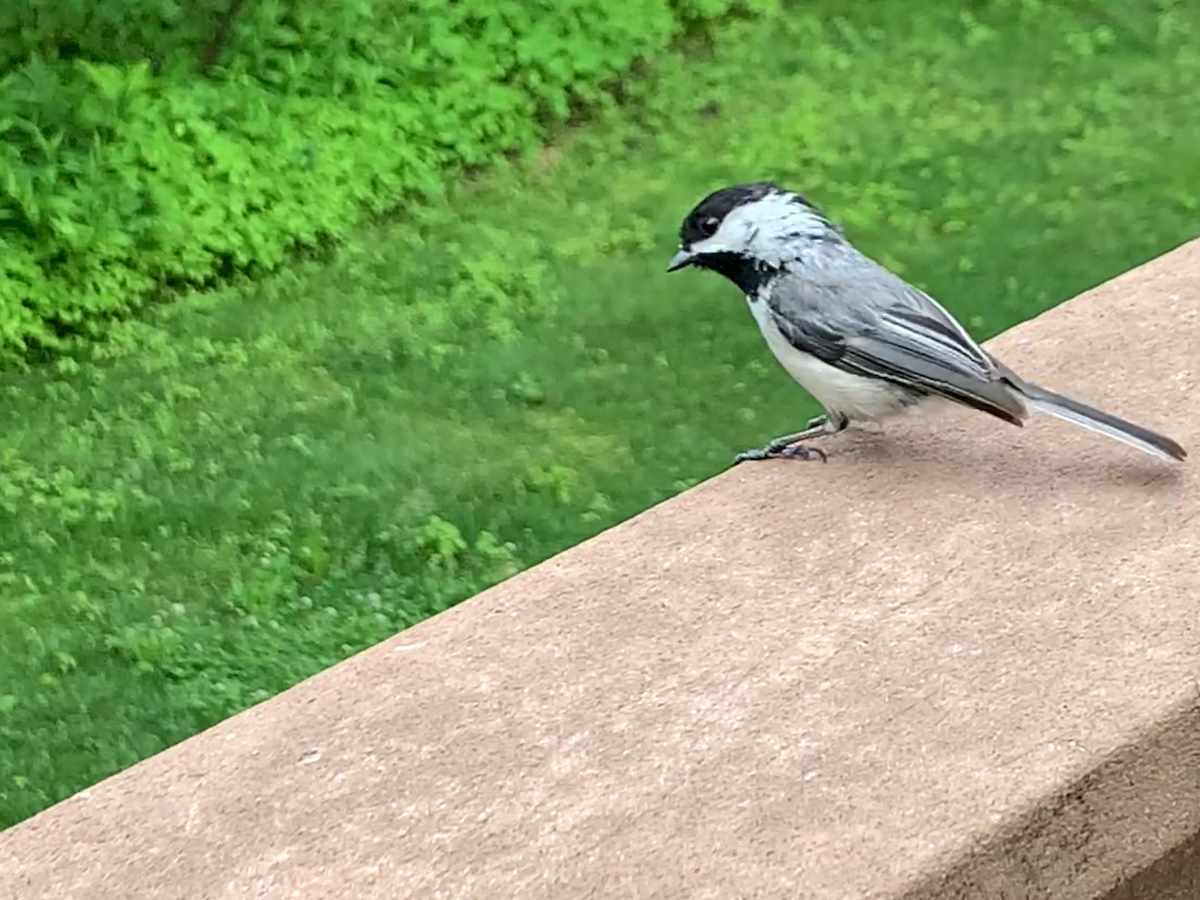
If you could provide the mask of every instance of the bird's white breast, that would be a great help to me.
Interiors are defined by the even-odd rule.
[[[765,340],[775,357],[790,375],[828,411],[839,412],[853,420],[874,421],[900,412],[903,408],[897,392],[884,382],[868,379],[837,369],[814,356],[797,350],[780,331],[776,324],[765,299],[747,296],[747,302]]]

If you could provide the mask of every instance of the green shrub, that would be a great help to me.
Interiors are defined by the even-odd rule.
[[[65,334],[96,332],[108,318],[130,312],[170,287],[206,285],[232,274],[276,269],[293,249],[337,241],[362,217],[392,208],[408,195],[436,192],[454,172],[495,162],[503,154],[529,150],[580,106],[611,101],[618,76],[664,50],[680,33],[736,12],[768,12],[775,0],[462,0],[357,0],[328,4],[260,0],[241,11],[216,67],[203,76],[203,56],[225,4],[210,2],[189,7],[127,0],[37,0],[0,18],[0,56],[14,67],[0,84],[0,354],[62,344]]]
[[[146,59],[172,59],[188,55],[195,57],[214,35],[223,16],[230,8],[230,0],[190,0],[186,4],[174,0],[25,0],[5,6],[0,12],[0,70],[9,71],[27,62],[35,56],[52,59],[81,59],[117,64]]]

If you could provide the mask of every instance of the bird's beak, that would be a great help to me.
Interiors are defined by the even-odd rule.
[[[695,258],[694,254],[689,250],[685,248],[681,248],[672,258],[666,270],[668,273],[673,272],[686,267],[692,264]]]

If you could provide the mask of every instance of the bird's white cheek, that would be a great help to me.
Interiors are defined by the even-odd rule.
[[[720,235],[715,235],[712,237],[692,244],[689,248],[694,255],[700,256],[728,252],[728,248],[725,244],[725,240],[719,240]]]
[[[699,242],[693,243],[690,249],[696,254],[746,253],[750,246],[753,235],[753,231],[747,227],[745,223],[732,219],[727,219],[715,234]]]

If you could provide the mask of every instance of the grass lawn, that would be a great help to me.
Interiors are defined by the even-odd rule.
[[[986,13],[924,12],[900,1],[861,5],[844,21],[831,1],[800,4],[786,24],[737,24],[709,51],[662,62],[651,80],[630,84],[628,105],[600,113],[561,143],[367,232],[334,258],[305,261],[274,277],[176,301],[89,354],[0,378],[0,828],[7,825],[726,467],[733,453],[802,423],[815,407],[770,360],[739,295],[715,276],[664,273],[680,218],[703,193],[722,183],[772,176],[807,191],[861,245],[943,300],[983,338],[1200,233],[1200,6],[1111,0],[1091,4],[991,3]]]

